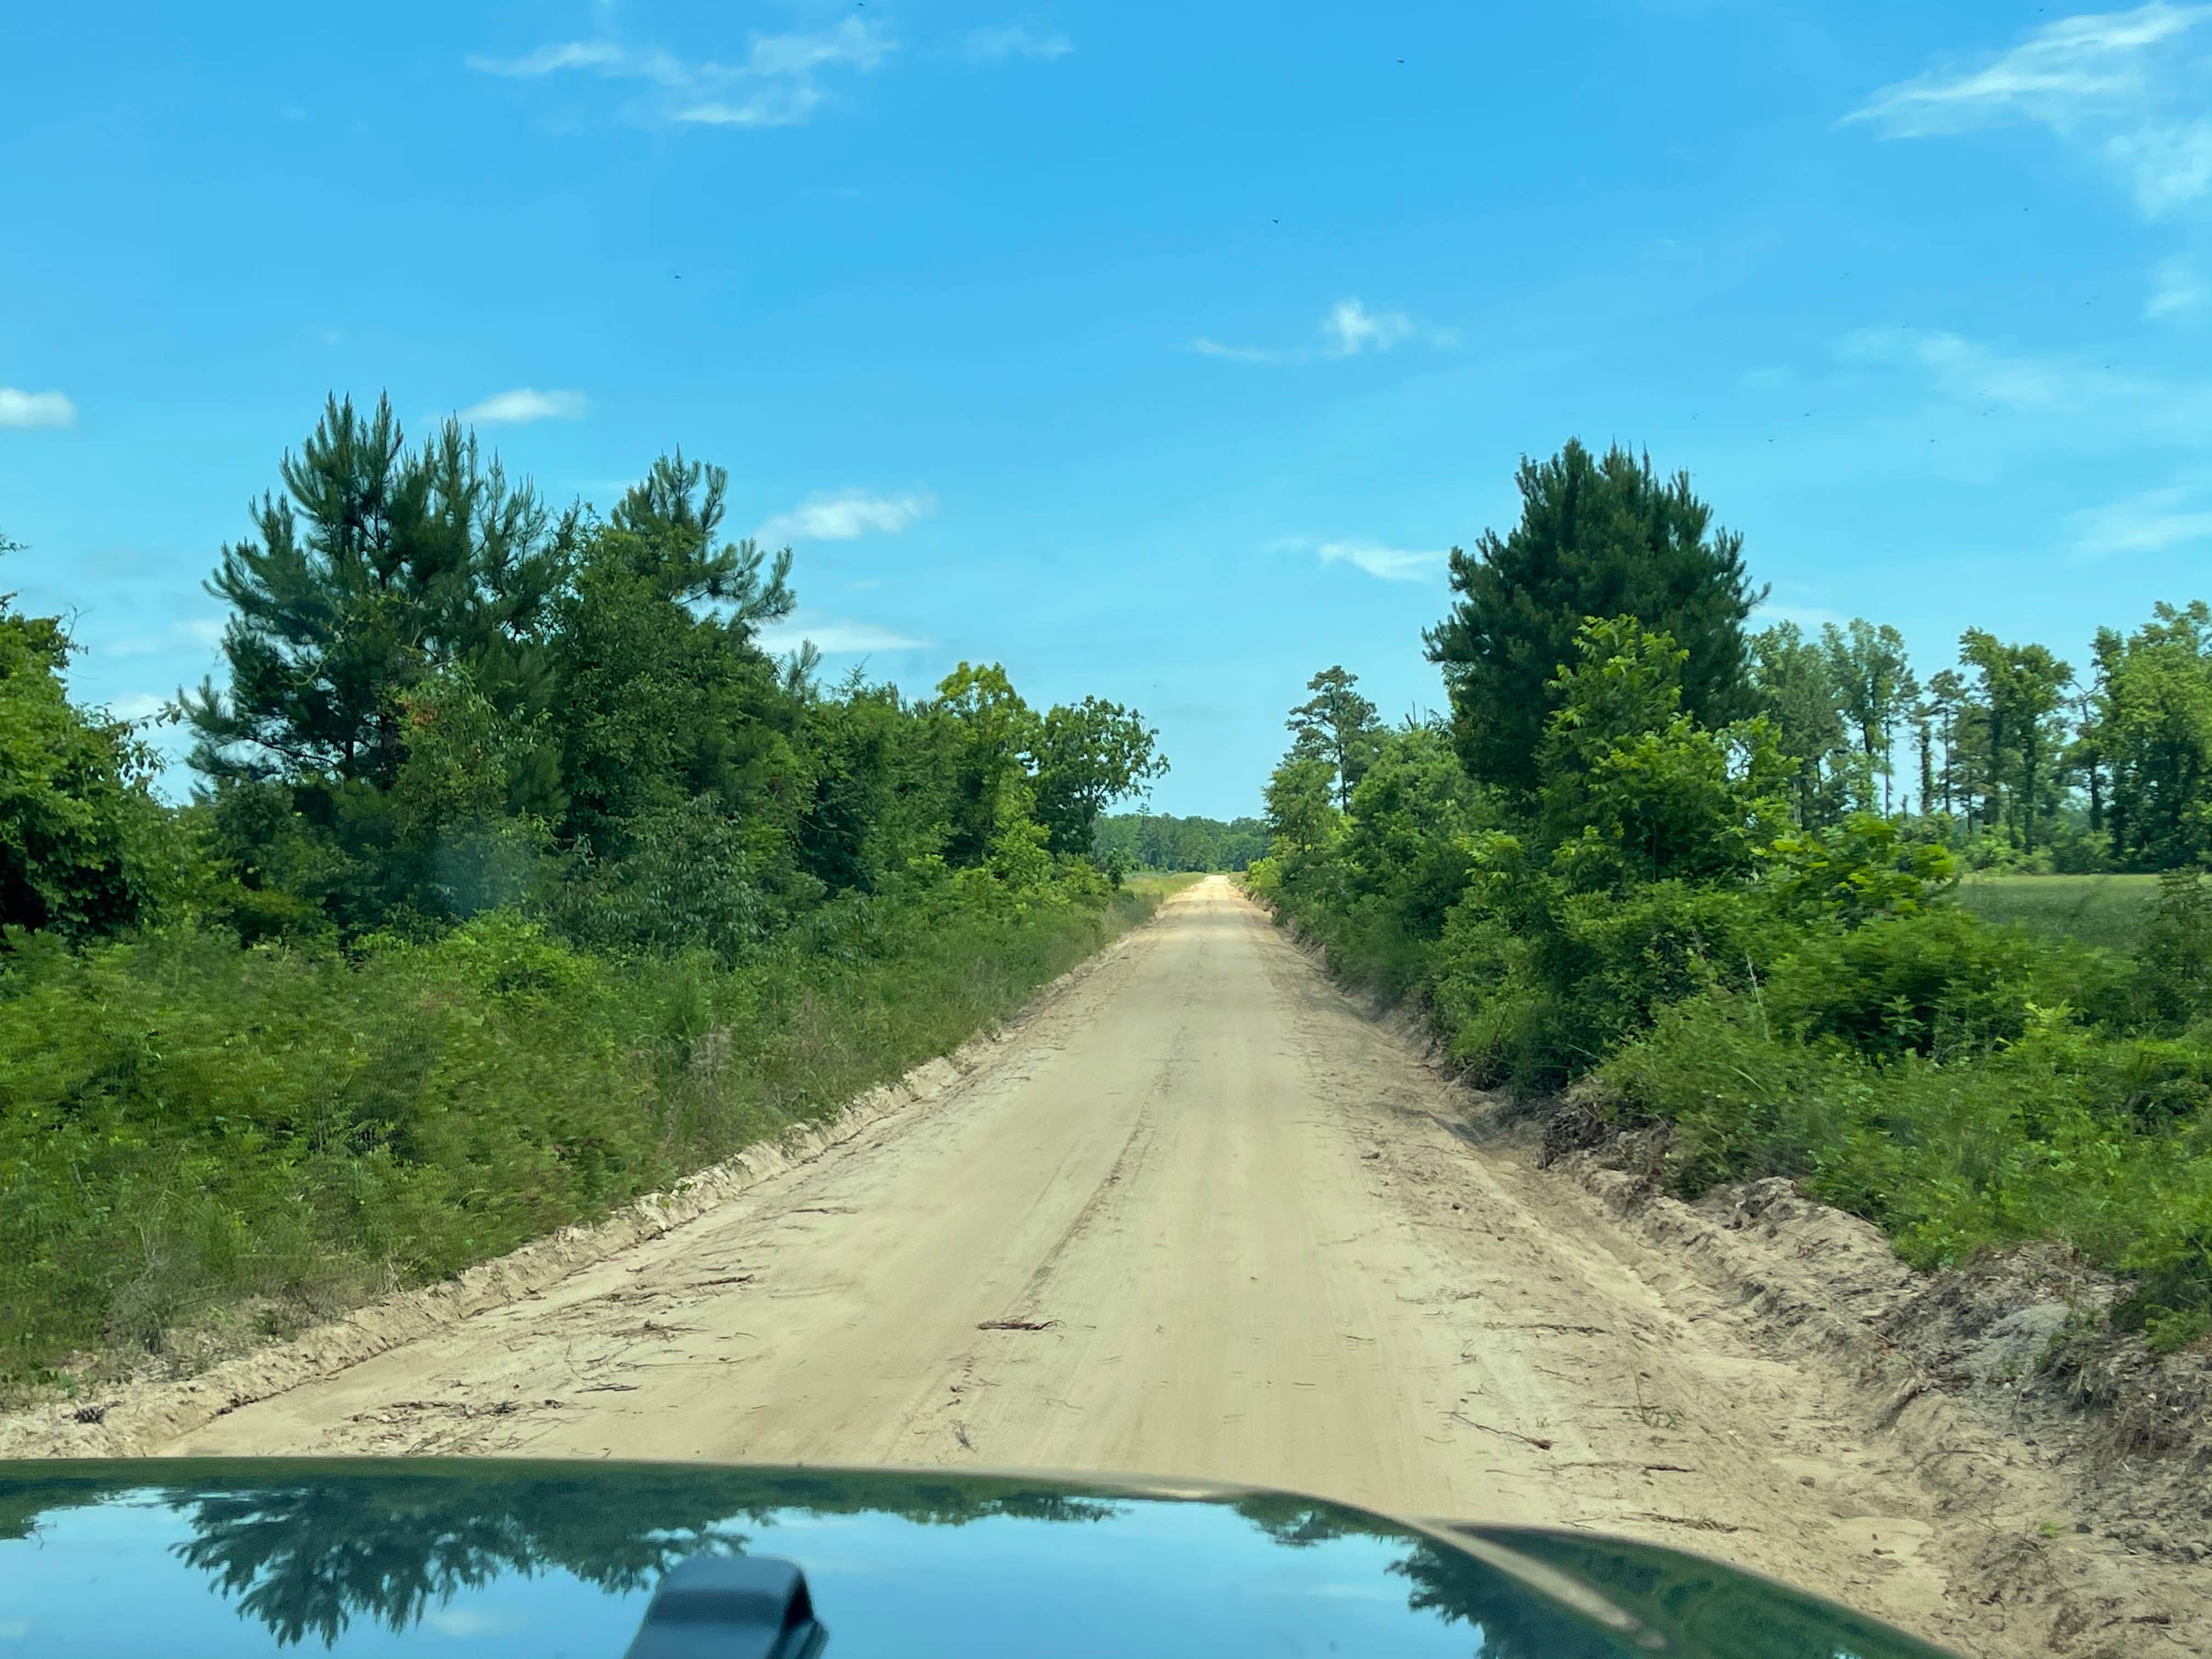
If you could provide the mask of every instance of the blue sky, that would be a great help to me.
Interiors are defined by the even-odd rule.
[[[1442,701],[1418,633],[1446,607],[1441,550],[1512,519],[1517,458],[1620,437],[1692,473],[1788,617],[1893,621],[1930,668],[1971,624],[2082,656],[2091,630],[2203,592],[2212,530],[2212,4],[2081,14],[2023,4],[1584,0],[1527,4],[779,3],[18,7],[0,20],[0,529],[28,545],[0,574],[26,605],[75,617],[78,694],[135,716],[211,667],[221,611],[198,586],[330,390],[390,396],[415,433],[459,410],[549,496],[605,504],[668,446],[729,467],[734,526],[796,545],[803,633],[918,692],[963,658],[1002,659],[1035,702],[1097,692],[1142,708],[1176,765],[1153,799],[1171,811],[1250,811],[1307,675],[1341,661],[1392,715]]]

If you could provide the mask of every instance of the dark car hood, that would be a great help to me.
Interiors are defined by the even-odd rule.
[[[621,1659],[667,1569],[701,1552],[780,1556],[803,1567],[834,1658],[1039,1655],[1480,1655],[1485,1659],[1613,1659],[1632,1654],[1759,1659],[1942,1659],[1937,1650],[1872,1620],[1711,1562],[1651,1546],[1576,1533],[1501,1527],[1432,1528],[1294,1495],[1248,1490],[896,1471],[464,1460],[156,1461],[0,1464],[0,1659],[32,1655],[236,1656],[283,1650]]]

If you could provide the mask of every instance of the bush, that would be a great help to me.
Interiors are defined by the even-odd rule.
[[[2037,946],[2026,935],[1989,927],[1955,908],[1942,907],[1923,914],[1882,917],[1850,931],[1808,931],[1791,952],[1773,965],[1765,994],[1778,1027],[1807,1038],[1835,1037],[1870,1055],[1892,1056],[1905,1052],[1939,1057],[1979,1050],[2017,1036],[2025,1029],[2039,963]]]
[[[1921,1267],[1950,1265],[1978,1250],[2043,1237],[2070,1239],[2093,1263],[2138,1279],[2116,1316],[2124,1327],[2179,1333],[2212,1306],[2212,1139],[2204,1108],[2212,1102],[2212,1055],[2191,1044],[2103,1038],[2039,1010],[2014,1043],[1942,1061],[1911,1049],[1869,1059],[1834,1039],[1807,1044],[1777,1031],[1750,996],[1719,991],[1664,1011],[1649,1036],[1622,1048],[1600,1075],[1619,1115],[1662,1118],[1675,1126],[1667,1171],[1676,1189],[1692,1196],[1720,1182],[1773,1174],[1796,1178],[1810,1194],[1874,1220],[1895,1237],[1900,1255]]]

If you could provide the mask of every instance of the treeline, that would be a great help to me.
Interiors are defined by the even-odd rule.
[[[155,798],[153,756],[131,727],[69,700],[60,623],[0,609],[0,1383],[38,1378],[74,1351],[247,1319],[283,1325],[385,1285],[441,1273],[611,1206],[954,1045],[1142,909],[1091,854],[1101,812],[1166,767],[1138,713],[1100,699],[1033,708],[997,666],[965,665],[920,699],[854,673],[828,684],[811,649],[774,657],[760,635],[793,610],[790,555],[723,538],[724,473],[678,455],[662,459],[608,515],[550,508],[454,423],[410,449],[388,410],[332,401],[239,542],[222,550],[210,587],[228,603],[223,679],[179,695],[199,785],[181,808]]]
[[[1241,872],[1267,850],[1267,827],[1262,819],[1244,817],[1228,822],[1206,817],[1130,813],[1101,816],[1095,830],[1092,850],[1106,868],[1180,872]]]
[[[2131,632],[2100,629],[2086,677],[2042,644],[2007,642],[1978,628],[1961,635],[1956,664],[1919,678],[1895,629],[1857,619],[1811,636],[1788,622],[1751,635],[1747,688],[1790,772],[1790,810],[1798,823],[1820,829],[1869,811],[1922,821],[1916,832],[1947,842],[1975,869],[2030,871],[2164,870],[2202,864],[2212,852],[2212,607],[2159,605],[2150,620]]]
[[[1917,683],[1893,632],[1860,623],[1821,635],[1747,627],[1761,591],[1690,481],[1617,447],[1601,457],[1572,442],[1552,460],[1522,465],[1519,524],[1450,556],[1453,608],[1425,638],[1452,699],[1450,720],[1386,727],[1341,667],[1315,676],[1267,793],[1271,853],[1250,869],[1251,887],[1328,947],[1334,965],[1393,995],[1416,994],[1473,1080],[1540,1096],[1568,1090],[1567,1125],[1664,1125],[1659,1177],[1685,1193],[1747,1175],[1780,1174],[1886,1226],[1908,1259],[1929,1266],[2027,1237],[2059,1237],[2136,1284],[2113,1317],[2172,1349],[2212,1327],[2212,895],[2191,866],[2205,852],[2212,652],[2204,606],[2166,607],[2133,635],[2101,635],[2095,676],[2083,686],[2046,650],[1967,634],[1960,666]],[[2039,939],[1976,920],[1948,897],[1960,867],[2059,856],[2169,870],[2148,939],[2132,957]]]

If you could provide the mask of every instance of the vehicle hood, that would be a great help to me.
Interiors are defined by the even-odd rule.
[[[1673,1655],[1723,1659],[1941,1659],[1938,1650],[1867,1618],[1717,1564],[1653,1546],[1577,1532],[1411,1522],[1290,1493],[1205,1486],[886,1470],[416,1459],[0,1463],[0,1659],[22,1655],[239,1656],[285,1650],[620,1659],[637,1633],[657,1583],[676,1564],[701,1553],[782,1557],[803,1569],[832,1656],[1190,1655],[1448,1655],[1489,1659],[1600,1659]]]

